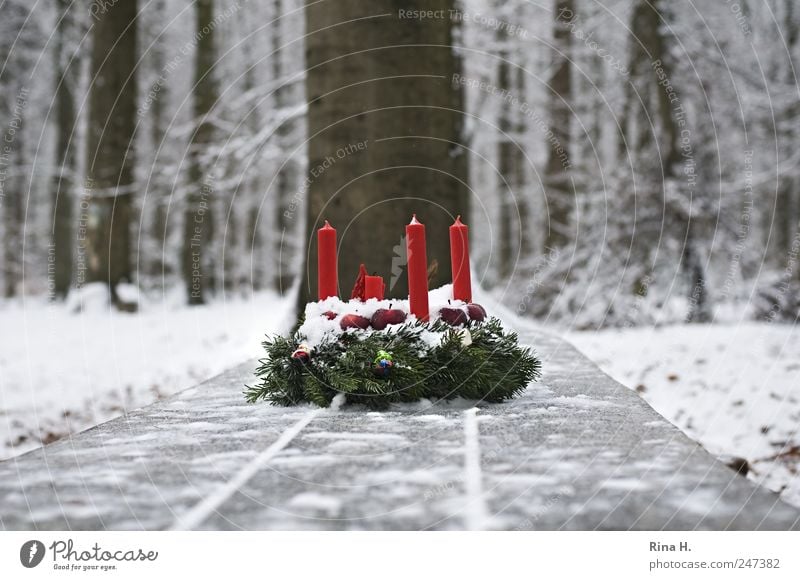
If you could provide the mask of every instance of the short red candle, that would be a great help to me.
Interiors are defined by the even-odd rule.
[[[367,275],[365,278],[365,299],[376,298],[379,300],[384,300],[384,291],[385,285],[381,276],[373,276]]]
[[[326,220],[324,226],[318,230],[318,299],[323,300],[329,297],[338,295],[338,280],[337,265],[336,242],[336,231]]]
[[[472,301],[470,267],[468,233],[468,226],[464,224],[460,221],[459,215],[449,229],[452,277],[453,287],[453,298],[457,300],[461,300],[468,303]]]
[[[418,221],[415,214],[411,221],[406,227],[406,237],[408,268],[408,279],[410,311],[418,320],[427,321],[429,317],[429,306],[425,226]]]

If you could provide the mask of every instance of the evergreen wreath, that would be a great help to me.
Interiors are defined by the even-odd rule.
[[[521,394],[530,382],[539,378],[541,362],[530,349],[520,346],[516,333],[505,333],[498,319],[461,321],[455,326],[443,319],[433,317],[429,323],[411,318],[401,324],[393,324],[379,331],[360,328],[348,328],[341,332],[324,332],[313,347],[306,346],[305,323],[289,336],[269,337],[262,343],[266,353],[255,373],[261,383],[246,388],[245,397],[251,403],[264,400],[277,405],[289,406],[305,402],[328,408],[336,395],[343,393],[347,403],[361,404],[370,409],[383,410],[393,403],[412,402],[425,398],[437,400],[461,397],[466,399],[500,402]],[[315,303],[314,315],[326,306],[321,303]],[[328,315],[326,319],[333,324],[335,319]]]

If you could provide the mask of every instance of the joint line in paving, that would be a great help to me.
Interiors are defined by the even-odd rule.
[[[469,530],[478,530],[485,529],[488,518],[482,483],[482,477],[478,421],[477,416],[478,408],[473,408],[464,412],[464,433],[465,437],[464,454],[464,475],[466,498],[466,503],[464,515],[465,527]]]
[[[213,513],[295,438],[323,409],[317,409],[311,411],[282,433],[278,439],[246,465],[232,478],[222,485],[187,512],[176,519],[175,523],[171,526],[170,530],[190,530],[195,529]]]

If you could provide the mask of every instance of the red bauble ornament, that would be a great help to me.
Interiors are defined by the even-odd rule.
[[[311,349],[305,343],[301,343],[295,351],[291,354],[291,359],[296,362],[303,365],[308,364],[311,358]]]
[[[487,315],[486,311],[481,305],[473,303],[467,304],[467,309],[470,320],[480,321],[484,321],[486,319]]]
[[[467,314],[461,308],[455,308],[445,307],[440,310],[440,318],[452,326],[460,326],[468,322]]]
[[[368,329],[370,325],[370,321],[368,318],[355,314],[346,314],[340,322],[341,329],[346,330],[350,328],[359,328],[363,330]]]
[[[371,319],[372,328],[379,330],[385,329],[388,325],[395,324],[399,324],[405,321],[407,316],[406,313],[398,309],[385,309],[381,308],[376,310]]]

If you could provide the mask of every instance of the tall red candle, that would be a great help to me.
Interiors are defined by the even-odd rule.
[[[385,285],[381,276],[374,276],[367,275],[365,278],[365,299],[376,298],[379,300],[384,300],[384,291]]]
[[[457,300],[461,300],[468,303],[472,301],[470,267],[468,233],[468,226],[462,223],[459,215],[449,229],[452,277],[453,287],[453,298]]]
[[[336,231],[326,220],[324,226],[318,230],[318,299],[323,300],[329,297],[338,295],[338,279],[336,245]]]
[[[415,214],[411,221],[406,227],[406,237],[408,268],[408,279],[410,311],[419,320],[427,321],[429,317],[429,306],[425,226],[418,221]]]

